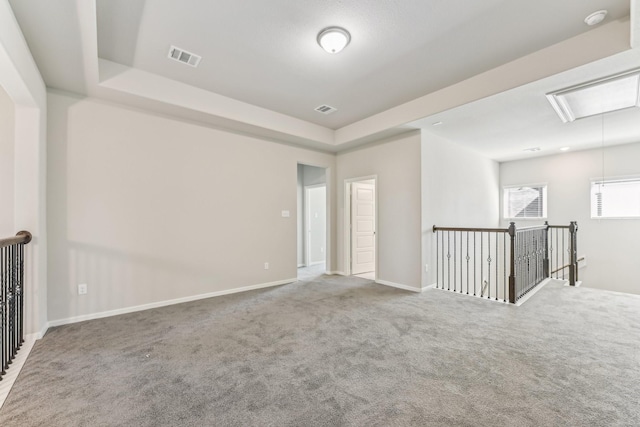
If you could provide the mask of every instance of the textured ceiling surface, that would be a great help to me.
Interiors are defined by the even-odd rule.
[[[345,0],[339,1],[291,0],[180,0],[97,0],[98,51],[101,58],[144,70],[242,101],[335,129],[429,93],[589,30],[583,22],[584,17],[595,10],[605,8],[609,10],[608,21],[629,15],[629,2],[625,0],[482,0]],[[341,54],[328,55],[315,42],[320,29],[333,25],[343,26],[351,32],[352,42]],[[197,69],[166,59],[171,44],[202,56],[203,60]],[[321,103],[337,107],[338,112],[326,116],[313,111]]]

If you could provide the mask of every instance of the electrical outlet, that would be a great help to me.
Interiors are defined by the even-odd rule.
[[[267,270],[269,269],[269,264],[270,263],[266,262],[264,264],[264,269]]]
[[[79,284],[78,287],[78,295],[83,295],[87,294],[87,288],[88,288],[87,284]]]

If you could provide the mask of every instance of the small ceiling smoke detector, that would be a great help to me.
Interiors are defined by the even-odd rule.
[[[596,25],[602,22],[605,18],[608,12],[607,10],[600,10],[593,13],[586,17],[584,21],[587,25],[592,26]]]
[[[326,105],[321,105],[317,107],[316,106],[315,111],[316,111],[326,115],[333,113],[333,112],[337,111],[337,108]]]
[[[532,148],[528,148],[523,150],[523,151],[528,152],[536,152],[541,151],[541,148],[539,147],[534,147]]]
[[[168,54],[168,58],[189,65],[193,67],[197,67],[202,58],[202,57],[174,46],[171,46]]]
[[[349,44],[351,37],[349,32],[343,28],[339,27],[329,27],[324,29],[318,34],[317,39],[318,44],[327,52],[332,54],[337,53],[344,49]]]

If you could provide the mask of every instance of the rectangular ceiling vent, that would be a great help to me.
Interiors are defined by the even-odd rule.
[[[317,107],[316,106],[315,111],[316,111],[326,115],[330,114],[338,110],[336,108],[326,105],[321,105]]]
[[[174,46],[171,46],[169,51],[168,58],[172,59],[179,62],[189,65],[193,67],[197,67],[200,62],[202,57]]]

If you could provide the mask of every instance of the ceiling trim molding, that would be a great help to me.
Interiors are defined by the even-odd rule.
[[[110,89],[200,112],[216,116],[227,122],[227,126],[234,128],[233,121],[257,128],[262,128],[279,133],[285,133],[301,140],[312,140],[328,145],[334,145],[334,131],[328,128],[214,93],[183,83],[151,73],[121,65],[101,58],[99,62],[100,75],[102,79],[99,84],[99,88]]]

